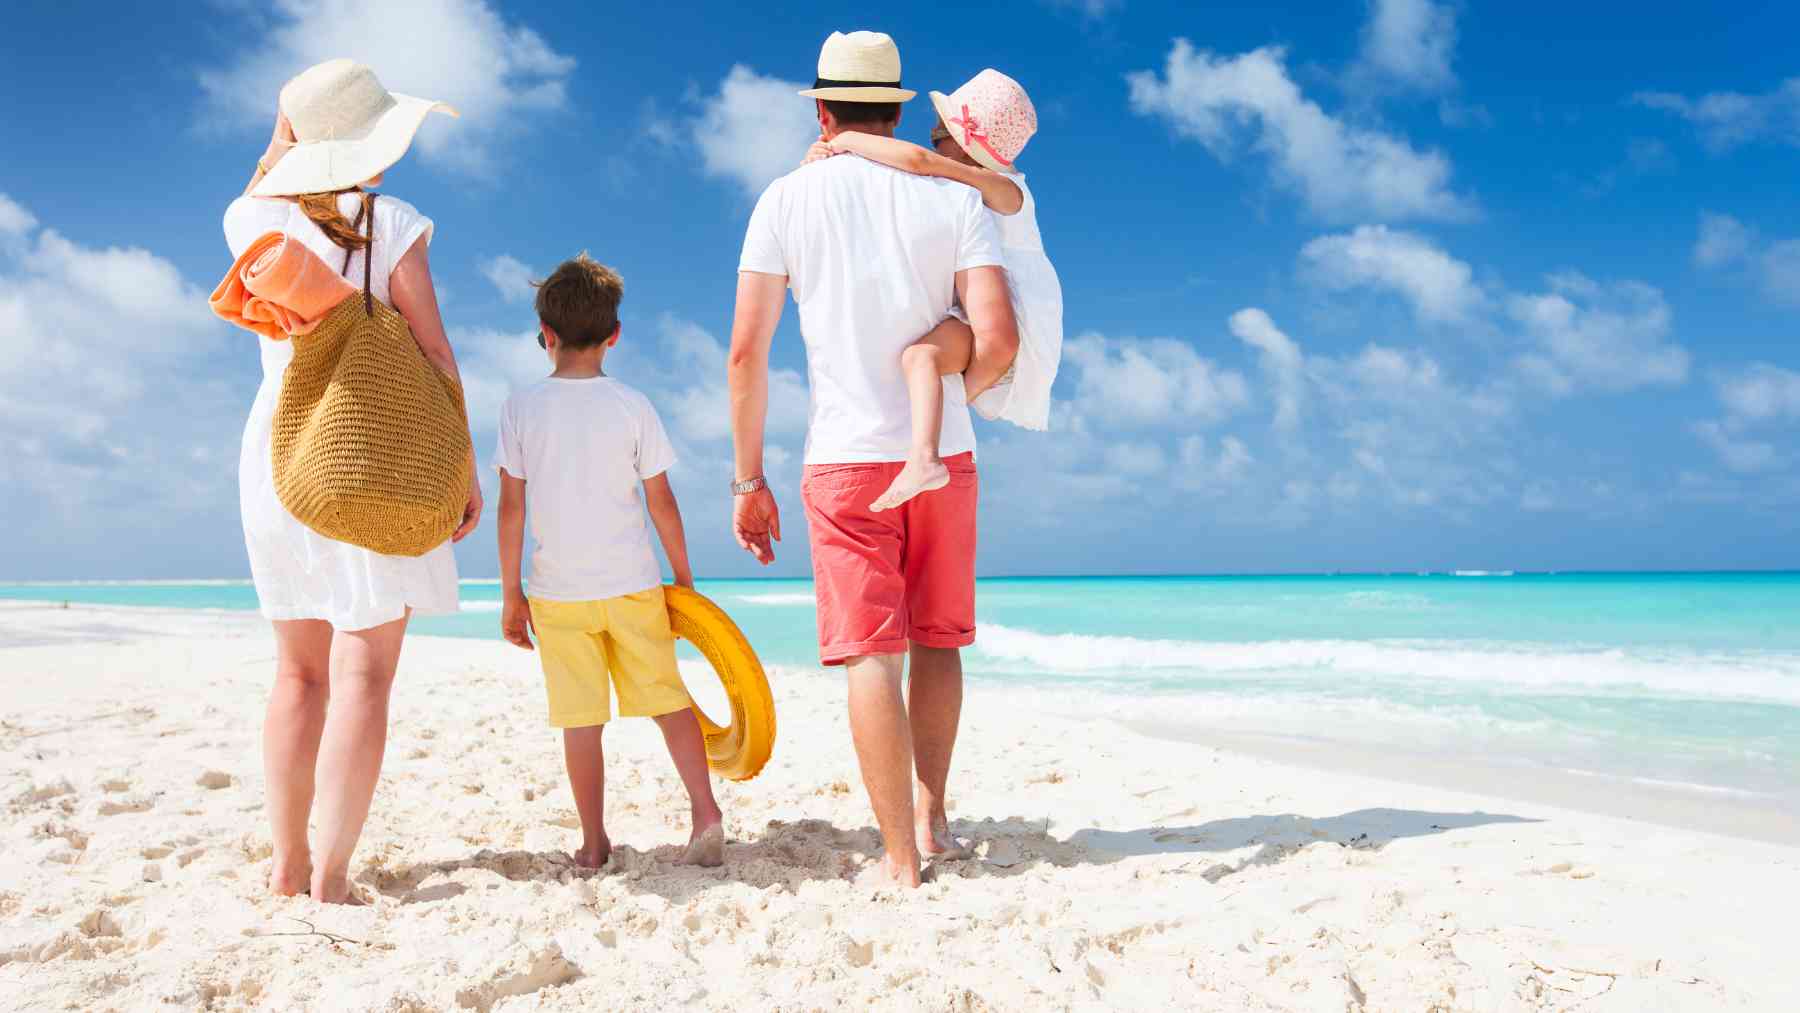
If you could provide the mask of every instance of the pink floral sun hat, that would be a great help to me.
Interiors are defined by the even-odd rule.
[[[1037,115],[1029,96],[1019,83],[996,69],[985,69],[948,96],[936,91],[930,93],[931,100],[950,135],[969,155],[986,168],[1001,172],[1015,171],[1013,163],[1037,129]]]

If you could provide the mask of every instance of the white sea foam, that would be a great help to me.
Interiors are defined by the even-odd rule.
[[[747,604],[781,606],[812,605],[816,602],[813,593],[762,593],[734,595],[733,600]]]
[[[466,600],[459,602],[459,609],[464,612],[486,612],[499,611],[503,608],[504,602],[493,600]]]
[[[983,623],[975,649],[986,660],[1013,663],[1050,674],[1180,678],[1198,675],[1220,677],[1344,677],[1374,681],[1444,681],[1504,693],[1635,695],[1671,699],[1732,700],[1800,706],[1800,654],[1781,652],[1719,652],[1577,647],[1489,642],[1409,640],[1375,641],[1299,640],[1240,643],[1043,633]]]
[[[1491,571],[1487,570],[1455,570],[1452,574],[1457,577],[1509,577],[1514,576],[1514,571],[1510,570]]]

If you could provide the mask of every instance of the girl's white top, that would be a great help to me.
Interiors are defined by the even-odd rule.
[[[285,370],[292,356],[291,342],[259,338],[264,377],[246,423],[240,451],[240,510],[251,569],[263,615],[272,620],[324,619],[340,630],[366,629],[401,618],[409,607],[416,614],[455,613],[458,608],[457,568],[449,541],[420,557],[386,556],[318,534],[294,518],[278,500],[272,480],[271,447],[273,417]],[[228,207],[224,220],[225,235],[234,259],[266,232],[280,231],[304,244],[334,269],[344,265],[344,253],[291,202],[241,196]],[[370,288],[375,298],[390,306],[389,277],[401,258],[419,240],[429,241],[434,225],[408,203],[384,195],[376,200]],[[346,276],[360,289],[365,253],[354,254]],[[361,198],[354,192],[342,196],[339,209],[352,221]]]
[[[1023,174],[1008,173],[1023,193],[1024,202],[1019,212],[1012,215],[993,214],[1000,233],[1003,260],[1007,271],[1020,340],[1019,352],[1010,376],[975,399],[971,406],[985,418],[1006,420],[1030,429],[1047,429],[1052,387],[1060,362],[1063,340],[1063,310],[1060,280],[1045,252],[1035,213],[1035,201]]]

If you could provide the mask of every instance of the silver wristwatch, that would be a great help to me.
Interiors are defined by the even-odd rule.
[[[744,495],[764,489],[767,485],[765,478],[760,475],[749,479],[732,482],[731,489],[733,495]]]

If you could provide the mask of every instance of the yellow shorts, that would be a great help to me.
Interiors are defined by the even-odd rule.
[[[532,622],[546,679],[550,725],[561,728],[601,725],[610,719],[608,673],[618,698],[620,716],[660,716],[690,707],[690,700],[677,666],[674,639],[661,586],[640,592],[602,600],[573,602],[530,599]]]

